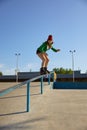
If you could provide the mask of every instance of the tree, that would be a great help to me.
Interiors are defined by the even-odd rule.
[[[58,74],[72,74],[72,70],[70,69],[65,69],[61,67],[62,68],[54,68],[53,71],[54,71]]]
[[[1,77],[3,75],[1,71],[0,74]]]

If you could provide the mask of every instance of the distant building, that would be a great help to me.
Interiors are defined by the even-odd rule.
[[[80,71],[74,71],[74,75],[75,81],[87,81],[87,73],[80,73]],[[57,77],[57,81],[72,81],[73,77],[73,74],[58,74]]]
[[[40,73],[38,72],[18,72],[18,81],[21,82],[27,80],[28,80],[35,77],[40,75]],[[56,81],[72,81],[73,75],[71,74],[57,74]],[[74,71],[75,81],[87,81],[87,73],[83,74],[85,73],[80,73],[80,71]],[[4,75],[0,76],[0,82],[15,82],[16,80],[16,75]]]

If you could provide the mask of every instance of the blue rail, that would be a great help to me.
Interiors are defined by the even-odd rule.
[[[0,91],[0,97],[5,95],[13,91],[18,88],[23,87],[23,85],[27,85],[27,102],[26,111],[29,112],[30,110],[30,84],[33,80],[34,81],[38,79],[41,79],[40,83],[41,81],[41,94],[43,94],[43,81],[44,77],[48,76],[48,85],[50,85],[50,78],[52,78],[54,82],[54,72],[52,72],[49,74],[41,75],[31,79],[23,82],[17,85],[11,87],[7,89],[2,91],[1,93]]]

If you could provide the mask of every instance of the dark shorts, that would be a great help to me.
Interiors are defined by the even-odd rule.
[[[36,54],[42,53],[38,50],[37,49]]]
[[[36,52],[36,54],[42,53],[42,51],[41,53],[38,49]],[[48,56],[48,55],[45,51],[44,53]]]

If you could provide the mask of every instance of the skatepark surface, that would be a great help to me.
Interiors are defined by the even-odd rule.
[[[83,90],[65,89],[52,89],[50,85],[49,86],[47,82],[44,83],[44,93],[42,94],[40,94],[40,82],[32,82],[31,85],[30,92],[30,112],[26,112],[26,86],[24,86],[21,88],[19,88],[8,94],[4,96],[0,97],[0,130],[87,130],[87,90]],[[4,91],[3,90],[12,86],[17,83],[0,83],[0,91]]]

